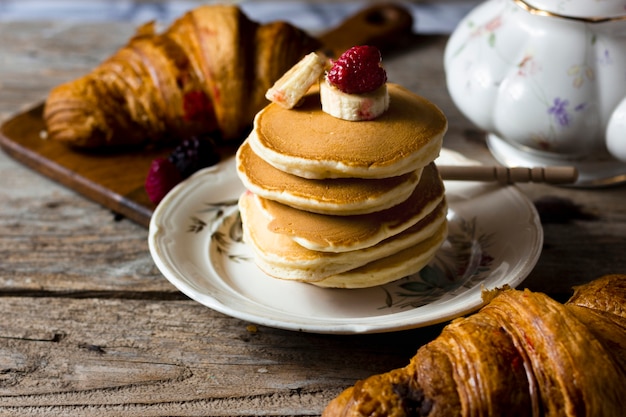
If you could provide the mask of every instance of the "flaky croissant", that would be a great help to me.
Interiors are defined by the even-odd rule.
[[[357,382],[328,404],[323,417],[361,416],[623,416],[626,411],[626,275],[608,275],[578,288],[567,303],[561,304],[541,293],[508,289],[499,291],[490,302],[476,314],[455,320],[446,326],[439,337],[420,348],[407,366]]]
[[[267,103],[264,97],[266,90],[286,71],[304,55],[320,46],[317,41],[299,29],[284,22],[275,22],[261,25],[248,19],[237,6],[212,5],[199,7],[186,13],[161,34],[157,34],[154,22],[142,26],[128,43],[87,75],[54,88],[45,103],[44,116],[49,138],[77,146],[92,147],[103,145],[137,144],[147,141],[159,141],[218,131],[224,140],[239,138],[251,122],[255,114]]]

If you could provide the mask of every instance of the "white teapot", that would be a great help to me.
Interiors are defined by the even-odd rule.
[[[472,122],[488,132],[487,143],[494,157],[507,166],[574,165],[579,169],[578,186],[604,185],[626,181],[626,0],[488,0],[475,8],[461,21],[451,36],[445,49],[444,64],[448,89],[455,104]]]

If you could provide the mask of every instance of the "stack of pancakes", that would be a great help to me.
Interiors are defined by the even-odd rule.
[[[299,107],[290,110],[272,103],[256,115],[252,133],[237,151],[237,172],[247,190],[239,201],[245,241],[253,248],[257,265],[267,274],[277,278],[302,281],[325,287],[359,288],[380,285],[417,272],[429,262],[447,235],[446,206],[443,183],[433,162],[439,153],[448,122],[441,111],[427,100],[395,84],[388,84],[390,104],[386,112],[374,120],[354,122],[342,120],[324,113],[321,109],[318,91],[314,89],[307,94]]]

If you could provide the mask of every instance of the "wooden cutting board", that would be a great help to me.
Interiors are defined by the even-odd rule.
[[[36,171],[70,188],[119,214],[147,227],[155,206],[148,198],[144,188],[144,182],[152,160],[169,155],[172,149],[144,147],[132,149],[121,149],[76,150],[59,143],[45,139],[45,125],[42,117],[43,103],[34,108],[14,116],[0,127],[0,145],[8,155]],[[319,37],[326,51],[337,55],[354,45],[370,44],[379,46],[383,51],[388,47],[397,46],[398,40],[411,36],[412,22],[411,14],[402,7],[390,5],[380,5],[367,8],[346,20],[336,28]],[[219,149],[222,154],[232,153],[234,149]]]

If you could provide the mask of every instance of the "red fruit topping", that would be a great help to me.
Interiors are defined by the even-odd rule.
[[[184,119],[188,121],[200,120],[213,112],[213,108],[210,99],[201,91],[194,90],[186,93],[183,97],[183,101]]]
[[[386,72],[381,65],[381,54],[377,47],[364,45],[352,47],[341,55],[333,64],[327,76],[329,82],[343,92],[349,94],[358,94],[373,91],[382,86],[387,80]]]
[[[149,198],[154,204],[158,204],[173,187],[183,180],[181,175],[173,163],[169,159],[163,158],[152,160],[152,162],[145,183],[145,188]]]

